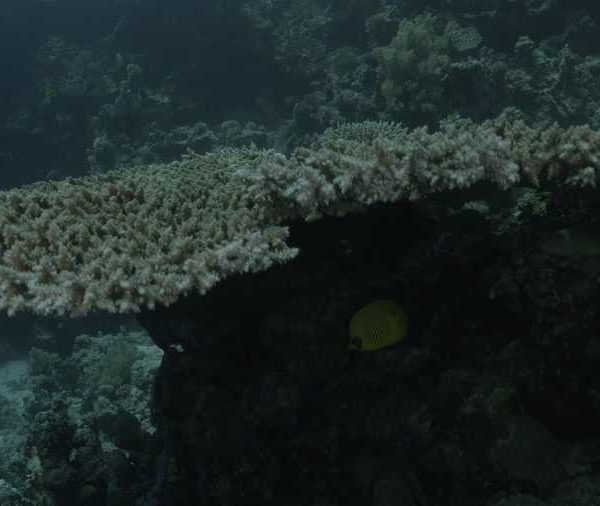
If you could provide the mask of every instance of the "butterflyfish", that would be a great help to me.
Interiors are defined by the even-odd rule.
[[[377,300],[360,308],[351,318],[349,324],[350,343],[348,348],[359,351],[375,351],[395,344],[401,341],[407,334],[407,317],[405,312],[396,302],[389,300]]]

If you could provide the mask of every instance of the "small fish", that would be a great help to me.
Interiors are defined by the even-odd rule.
[[[574,228],[568,228],[556,231],[552,236],[545,240],[542,244],[542,250],[548,254],[560,256],[585,256],[600,255],[600,238],[589,234],[582,230]]]
[[[349,323],[350,342],[349,346],[350,350],[367,351],[375,351],[396,344],[407,335],[407,317],[403,309],[396,302],[389,300],[377,300],[362,307],[353,315]]]

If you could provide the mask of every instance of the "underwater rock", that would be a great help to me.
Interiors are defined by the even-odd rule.
[[[491,452],[492,460],[502,467],[512,480],[532,482],[540,492],[548,492],[558,484],[565,476],[563,451],[557,439],[541,424],[531,417],[523,415],[517,415],[509,418],[508,423],[509,434],[507,439],[499,439]]]
[[[280,359],[284,368],[297,379],[305,383],[312,383],[324,381],[341,370],[347,360],[348,339],[346,325],[347,312],[341,307],[325,297],[309,297],[289,301],[267,316],[261,328],[261,338],[267,351],[271,352]]]

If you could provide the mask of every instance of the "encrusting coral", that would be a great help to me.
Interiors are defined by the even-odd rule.
[[[600,133],[586,127],[536,129],[528,127],[512,114],[479,125],[464,119],[446,120],[435,133],[423,128],[411,130],[389,123],[367,122],[328,130],[311,148],[298,148],[289,158],[276,152],[251,149],[228,149],[205,155],[191,155],[169,164],[115,171],[102,175],[55,182],[44,182],[0,193],[0,308],[11,313],[27,309],[36,313],[77,316],[100,310],[123,313],[137,311],[142,307],[173,303],[178,297],[193,290],[204,293],[221,280],[235,273],[260,271],[294,258],[298,251],[287,243],[287,223],[296,219],[313,220],[325,214],[341,215],[376,203],[418,199],[439,191],[459,190],[484,181],[506,189],[522,180],[533,185],[552,176],[578,187],[595,187],[600,165]]]

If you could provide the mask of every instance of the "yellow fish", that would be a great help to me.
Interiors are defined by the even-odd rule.
[[[349,323],[350,343],[348,347],[352,350],[365,351],[375,351],[398,343],[407,333],[407,317],[403,309],[396,302],[389,300],[377,300],[362,307],[353,315]]]

